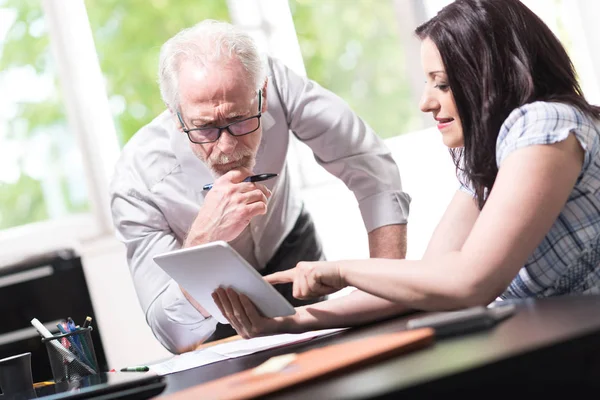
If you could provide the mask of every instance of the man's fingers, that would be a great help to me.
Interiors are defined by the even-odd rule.
[[[212,297],[214,301],[222,315],[226,317],[226,314],[222,304],[219,297],[217,293],[217,291],[216,291],[212,293]]]
[[[238,321],[244,328],[246,330],[250,329],[252,325],[247,315],[245,310],[240,301],[238,293],[230,288],[226,291],[233,308],[233,312],[235,317]]]
[[[217,295],[222,306],[222,314],[224,310],[224,315],[227,319],[231,320],[233,316],[232,307],[228,297],[223,288],[218,288],[215,292]]]
[[[258,311],[256,307],[248,297],[244,294],[240,294],[240,300],[241,304],[245,311],[250,321],[253,326],[259,326],[260,322],[263,317]]]
[[[237,184],[240,192],[245,193],[254,191],[258,191],[262,192],[267,199],[271,196],[272,192],[264,185],[259,183],[246,182],[242,182]]]
[[[218,179],[221,179],[226,180],[231,182],[234,183],[239,183],[249,176],[252,175],[252,171],[242,167],[231,170]]]
[[[273,284],[277,284],[293,282],[295,274],[294,268],[289,270],[277,272],[266,276],[264,276],[264,278],[268,283]]]
[[[257,189],[248,192],[243,195],[246,197],[246,204],[251,204],[257,202],[262,202],[266,204],[268,200],[268,197],[261,191]]]
[[[267,199],[271,197],[272,192],[264,185],[259,183],[255,183],[256,188],[260,190],[265,196]]]
[[[233,310],[231,302],[227,293],[224,288],[218,288],[215,292],[221,304],[221,312],[230,323],[233,328],[244,338],[248,338],[247,332],[244,326],[240,322],[237,318]]]
[[[247,211],[247,215],[251,218],[257,215],[261,215],[266,214],[267,210],[267,207],[266,203],[262,202],[254,202],[254,203],[246,205],[245,210]]]

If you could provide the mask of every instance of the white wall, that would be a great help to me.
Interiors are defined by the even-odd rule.
[[[399,167],[403,188],[412,198],[408,226],[408,241],[407,258],[419,259],[424,251],[431,235],[451,198],[458,187],[452,162],[447,149],[443,144],[438,130],[433,128],[406,134],[387,140],[386,143],[391,150]],[[321,182],[317,185],[302,192],[307,207],[315,219],[315,223],[324,242],[325,252],[329,260],[335,260],[353,258],[368,258],[368,248],[367,235],[353,194],[338,180],[329,175],[311,159],[311,165],[307,165],[307,158],[303,158],[302,168],[305,172],[310,170],[311,181]]]
[[[162,359],[171,356],[155,339],[147,325],[137,299],[126,263],[124,247],[114,239],[110,238],[85,245],[81,249],[84,268],[96,314],[95,318],[102,331],[102,337],[110,369]],[[452,163],[437,130],[432,129],[406,134],[387,141],[399,166],[405,191],[412,196],[409,225],[408,258],[419,258],[426,246],[429,237],[457,186]],[[315,180],[321,184],[302,192],[307,208],[312,213],[328,259],[333,260],[356,258],[368,258],[368,246],[366,233],[354,197],[340,181],[330,177],[317,164],[305,167],[312,168]]]
[[[119,369],[124,366],[135,365],[172,356],[154,337],[146,322],[137,298],[126,261],[125,246],[112,237],[106,239],[85,245],[80,250],[84,269],[95,313],[94,317],[97,324],[101,329],[101,335],[109,367]]]

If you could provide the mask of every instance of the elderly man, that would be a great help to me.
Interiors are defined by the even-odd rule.
[[[172,37],[161,49],[159,78],[162,97],[168,109],[137,133],[124,148],[111,185],[111,206],[118,237],[126,244],[128,261],[136,290],[148,323],[158,340],[171,352],[183,352],[206,340],[212,340],[236,333],[227,325],[222,326],[153,262],[152,257],[159,253],[218,240],[226,241],[263,275],[295,266],[298,262],[323,259],[322,249],[312,221],[292,183],[286,162],[291,132],[310,147],[319,163],[344,182],[357,198],[368,234],[371,257],[404,258],[406,246],[406,221],[410,197],[402,192],[399,173],[389,151],[373,132],[341,99],[308,79],[298,76],[274,59],[263,62],[251,38],[230,24],[214,21],[204,21]],[[278,178],[260,183],[243,182],[245,178],[256,173],[278,173]],[[280,290],[294,305],[303,304],[292,297],[290,286]],[[215,182],[211,190],[203,190],[203,185]],[[340,241],[346,233],[340,227]]]

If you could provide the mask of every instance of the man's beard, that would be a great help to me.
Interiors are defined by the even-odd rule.
[[[234,169],[241,168],[252,170],[255,164],[255,158],[253,153],[250,149],[245,148],[234,151],[236,152],[228,155],[224,154],[211,155],[209,158],[204,160],[207,165],[213,172],[217,176],[221,176]]]

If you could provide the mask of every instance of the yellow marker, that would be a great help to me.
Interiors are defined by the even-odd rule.
[[[259,375],[279,372],[285,368],[297,358],[297,354],[293,353],[283,355],[274,357],[273,357],[268,360],[262,364],[256,367],[252,371],[252,375]]]

